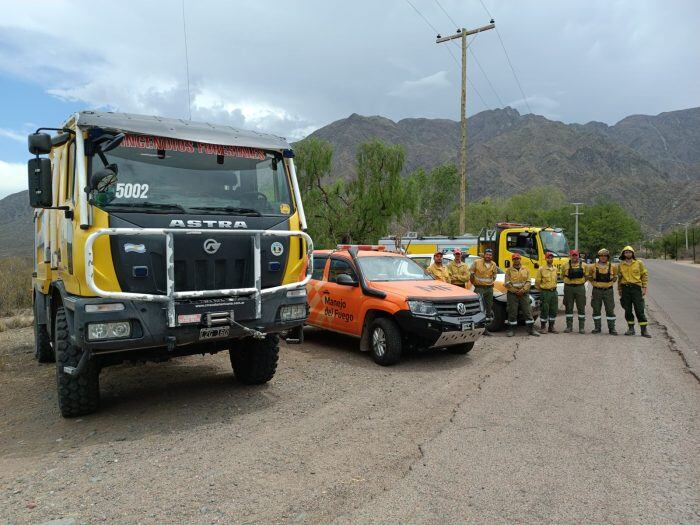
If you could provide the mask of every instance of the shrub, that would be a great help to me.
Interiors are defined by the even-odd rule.
[[[33,265],[31,259],[18,257],[7,257],[5,258],[0,258],[0,317],[13,316],[20,310],[32,308],[32,292],[31,277]]]

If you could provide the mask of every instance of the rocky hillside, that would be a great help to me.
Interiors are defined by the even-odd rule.
[[[619,202],[634,213],[650,233],[664,230],[683,220],[700,216],[700,108],[676,111],[655,116],[630,116],[613,126],[596,122],[568,125],[534,115],[520,115],[515,109],[507,108],[482,112],[470,118],[468,124],[468,175],[470,200],[489,196],[508,196],[535,186],[550,184],[561,189],[574,200],[591,203],[599,199],[611,199]],[[407,152],[406,172],[422,167],[427,169],[446,162],[457,162],[459,149],[459,123],[451,120],[405,119],[397,122],[381,117],[364,117],[355,114],[315,131],[312,136],[330,141],[335,147],[334,168],[336,176],[347,178],[353,175],[355,147],[361,142],[376,137],[389,142],[403,144]]]
[[[0,200],[0,257],[11,256],[31,256],[33,248],[33,211],[29,206],[28,191],[23,191],[8,196]]]

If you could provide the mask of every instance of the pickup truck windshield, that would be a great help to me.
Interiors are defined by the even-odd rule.
[[[369,257],[359,257],[358,262],[361,270],[366,280],[371,281],[403,281],[426,280],[433,280],[419,265],[407,257],[389,256],[373,256]]]
[[[566,238],[563,232],[549,231],[541,231],[540,236],[544,250],[553,252],[555,256],[569,256],[569,246]]]
[[[107,161],[118,166],[117,182],[108,189],[109,194],[99,199],[100,206],[108,210],[135,211],[153,213],[235,214],[248,215],[290,215],[292,211],[291,191],[283,160],[279,153],[250,148],[204,144],[191,141],[153,137],[128,135],[119,147],[106,153]],[[95,155],[91,162],[92,173],[104,167]]]

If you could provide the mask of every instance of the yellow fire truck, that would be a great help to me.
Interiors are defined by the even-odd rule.
[[[64,418],[95,412],[99,405],[99,376],[100,368],[126,361],[162,361],[177,356],[228,350],[235,377],[247,384],[268,382],[276,372],[279,333],[301,327],[307,316],[306,288],[313,267],[311,238],[305,233],[306,225],[290,144],[279,137],[209,124],[147,116],[86,111],[72,115],[60,128],[41,128],[29,137],[29,151],[37,156],[29,161],[29,199],[35,210],[35,240],[33,286],[36,356],[40,362],[57,362],[58,405]]]

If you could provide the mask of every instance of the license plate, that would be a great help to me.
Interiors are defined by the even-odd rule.
[[[216,339],[229,337],[230,333],[230,327],[226,326],[227,327],[205,328],[200,329],[200,340]]]
[[[474,324],[472,323],[462,323],[461,327],[462,331],[469,331],[473,330],[474,326]]]

